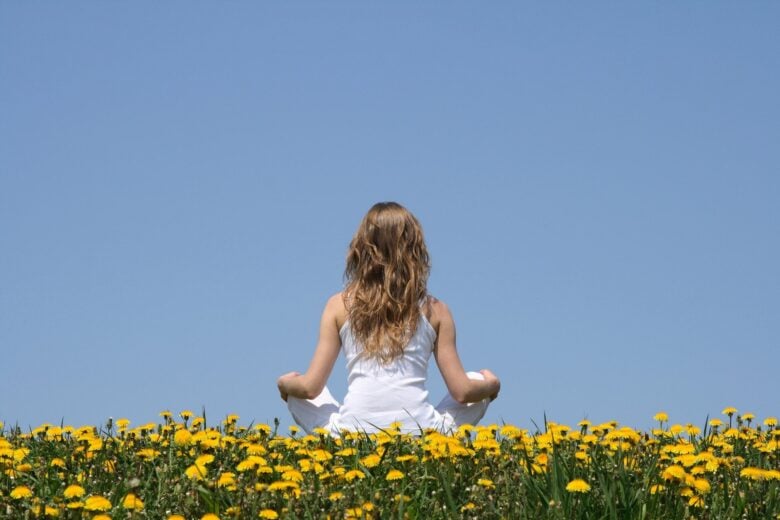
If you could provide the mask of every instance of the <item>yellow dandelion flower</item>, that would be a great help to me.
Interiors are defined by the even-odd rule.
[[[109,515],[103,514],[98,514],[94,516],[93,515],[92,520],[112,520],[112,519]]]
[[[767,417],[763,422],[764,425],[768,427],[773,427],[777,426],[779,420],[775,417]]]
[[[277,512],[271,509],[264,509],[262,510],[261,510],[258,516],[261,518],[273,520],[273,519],[277,519],[279,515],[278,514]]]
[[[341,492],[337,491],[332,493],[329,496],[329,500],[334,501],[336,501],[342,499],[345,495]]]
[[[144,509],[144,503],[136,495],[132,493],[128,493],[123,500],[122,504],[123,508],[133,510],[140,511]]]
[[[343,478],[348,481],[350,482],[356,479],[362,479],[366,476],[365,475],[362,471],[358,470],[351,470],[344,473]]]
[[[14,470],[21,473],[25,473],[29,472],[33,469],[32,468],[31,464],[27,463],[17,465],[14,469]]]
[[[360,459],[361,464],[368,468],[372,468],[378,465],[381,459],[380,455],[374,454],[370,454]]]
[[[291,469],[284,472],[281,476],[282,480],[288,481],[301,482],[303,481],[303,474],[297,470]]]
[[[186,476],[192,480],[202,480],[207,474],[207,469],[205,466],[201,466],[194,464],[188,467],[185,471]]]
[[[386,480],[391,481],[398,480],[404,478],[404,473],[398,470],[393,469],[388,472],[386,476]]]
[[[345,448],[336,452],[335,451],[335,455],[345,457],[354,455],[356,453],[356,449],[354,448]]]
[[[300,485],[296,482],[292,481],[276,481],[269,485],[268,489],[271,491],[286,491],[292,489],[298,489]]]
[[[20,448],[11,451],[11,458],[16,462],[21,462],[26,457],[29,452],[29,449],[25,448]]]
[[[475,509],[476,509],[477,505],[472,502],[469,502],[460,508],[461,513],[462,512],[471,511]]]
[[[727,407],[722,410],[722,414],[730,416],[734,415],[738,411],[736,408],[732,407]]]
[[[249,443],[251,444],[245,445],[245,449],[248,455],[253,455],[258,456],[263,455],[267,453],[267,449],[261,444],[255,443]]]
[[[210,454],[204,454],[196,458],[195,465],[202,466],[204,466],[214,461],[214,455]]]
[[[650,494],[655,494],[663,492],[665,490],[665,486],[659,484],[651,486],[650,490]]]
[[[78,498],[82,497],[85,493],[85,489],[77,484],[70,485],[64,490],[63,495],[66,498]]]
[[[467,436],[476,429],[475,428],[474,426],[470,424],[464,424],[458,427],[458,436],[461,437]]]
[[[400,431],[403,426],[403,422],[399,421],[395,421],[391,423],[390,422],[389,429],[391,430]]]
[[[331,460],[334,457],[331,453],[323,449],[317,449],[309,452],[310,457],[314,460],[318,462],[323,462]]]
[[[653,416],[653,420],[661,422],[667,422],[668,420],[668,415],[666,412],[660,411],[662,412],[659,412]]]
[[[764,480],[766,477],[765,470],[760,468],[752,467],[746,467],[740,471],[740,476],[746,478],[754,480]]]
[[[237,471],[242,472],[250,469],[254,469],[260,466],[267,466],[267,460],[259,455],[249,455],[246,459],[242,460],[236,467]]]
[[[184,410],[179,413],[179,416],[185,421],[186,421],[193,416],[193,412],[189,410]]]
[[[69,509],[74,510],[83,508],[85,504],[83,502],[79,501],[73,501],[75,502],[71,502],[67,503],[66,507]]]
[[[190,444],[192,441],[193,436],[191,432],[184,428],[179,428],[174,434],[174,443],[177,445],[182,446]]]
[[[586,482],[582,479],[575,479],[567,484],[566,489],[568,492],[572,492],[586,493],[591,490],[591,486]]]
[[[88,511],[107,511],[111,509],[112,505],[110,501],[104,497],[99,495],[89,497],[85,500],[84,509]]]
[[[699,459],[697,455],[691,454],[686,454],[674,457],[674,461],[680,464],[685,467],[690,467],[697,463]]]
[[[171,514],[173,515],[169,515],[166,520],[186,520],[184,516],[183,515],[175,514]]]
[[[686,432],[687,432],[689,436],[695,436],[699,434],[700,434],[701,430],[700,428],[691,424],[687,424],[686,427]]]
[[[597,436],[592,434],[589,434],[582,437],[582,442],[587,445],[594,445],[598,442],[598,438]]]
[[[755,419],[755,415],[753,413],[749,413],[749,412],[742,415],[742,419],[748,422],[748,423]]]
[[[201,518],[201,520],[220,520],[220,518],[218,515],[211,513],[205,513]]]
[[[704,505],[704,499],[700,496],[693,496],[689,499],[688,504],[689,506],[698,507],[703,507]]]
[[[154,449],[150,448],[145,448],[138,451],[137,454],[140,457],[147,460],[152,460],[161,454],[160,452]]]
[[[406,455],[397,456],[395,460],[398,462],[415,462],[419,460],[419,457],[415,455],[408,454]]]
[[[223,472],[219,477],[217,483],[217,487],[223,487],[235,489],[236,487],[235,474],[231,472]]]
[[[663,471],[661,475],[664,480],[673,480],[675,479],[680,480],[684,480],[687,474],[682,466],[674,465],[667,468]]]
[[[580,421],[576,424],[581,428],[587,428],[591,426],[592,424],[592,422],[590,420],[584,419]]]
[[[492,480],[488,479],[481,478],[477,480],[477,484],[488,489],[494,488],[495,486]]]
[[[707,493],[711,490],[711,486],[707,479],[699,478],[694,480],[694,488],[702,494]]]
[[[12,490],[10,494],[11,498],[19,500],[31,497],[33,494],[32,490],[26,486],[22,485],[16,487]]]

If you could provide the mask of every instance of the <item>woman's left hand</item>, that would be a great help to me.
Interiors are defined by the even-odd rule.
[[[285,386],[286,381],[293,378],[301,375],[299,372],[293,371],[282,375],[277,380],[277,386],[279,390],[281,398],[286,402],[288,398],[288,392]]]

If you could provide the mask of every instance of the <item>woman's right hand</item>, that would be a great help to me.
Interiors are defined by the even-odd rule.
[[[483,369],[479,371],[483,376],[485,381],[489,383],[494,390],[492,392],[489,396],[490,402],[496,399],[500,390],[500,381],[498,377],[491,371],[487,369]]]

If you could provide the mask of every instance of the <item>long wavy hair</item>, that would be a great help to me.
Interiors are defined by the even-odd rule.
[[[401,356],[420,319],[420,304],[427,295],[427,282],[430,270],[430,261],[421,226],[412,213],[398,203],[392,202],[382,202],[373,205],[361,222],[350,244],[346,259],[345,277],[346,287],[344,292],[350,324],[355,338],[362,346],[366,355],[386,364]]]

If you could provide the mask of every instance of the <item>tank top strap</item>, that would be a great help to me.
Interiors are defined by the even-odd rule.
[[[432,301],[433,297],[429,294],[426,293],[419,301],[419,306],[421,314],[428,318],[426,311],[430,310],[430,305]]]

